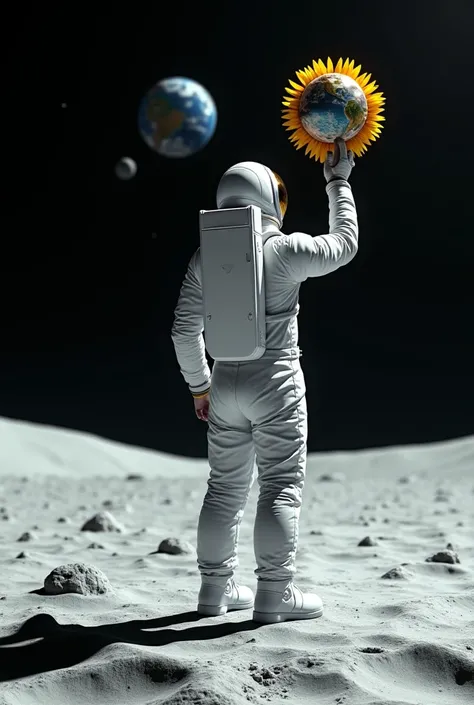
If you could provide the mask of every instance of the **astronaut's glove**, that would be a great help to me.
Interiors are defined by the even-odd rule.
[[[347,151],[347,145],[342,138],[337,138],[335,141],[335,152],[328,151],[327,157],[324,163],[324,174],[325,178],[328,183],[334,180],[348,180],[352,170],[355,165],[353,151]]]

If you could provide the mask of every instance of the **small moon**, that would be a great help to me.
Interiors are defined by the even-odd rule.
[[[136,162],[132,159],[128,157],[122,157],[117,163],[115,167],[115,173],[118,178],[125,181],[132,179],[136,175],[137,171],[137,166]]]

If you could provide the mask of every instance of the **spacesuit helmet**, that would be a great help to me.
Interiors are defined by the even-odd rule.
[[[288,206],[288,195],[284,182],[278,174],[262,164],[250,161],[237,163],[228,169],[223,175],[218,185],[216,199],[218,208],[234,208],[252,205],[260,207],[263,214],[277,221],[280,228]]]

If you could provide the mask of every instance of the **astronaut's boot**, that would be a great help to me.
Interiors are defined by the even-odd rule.
[[[323,604],[321,598],[315,593],[303,593],[291,580],[279,581],[258,580],[253,616],[253,620],[260,623],[277,623],[291,620],[310,619],[322,616],[323,612]]]
[[[254,604],[254,595],[251,589],[245,586],[241,586],[236,583],[233,578],[222,578],[224,579],[208,578],[202,575],[202,582],[198,600],[197,612],[202,615],[211,616],[217,616],[226,614],[229,610],[243,610],[252,608]]]

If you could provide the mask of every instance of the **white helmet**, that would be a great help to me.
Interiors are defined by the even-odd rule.
[[[217,188],[217,208],[233,208],[254,205],[260,207],[263,214],[276,220],[280,228],[288,205],[288,197],[285,185],[281,177],[266,166],[256,162],[246,161],[237,164],[229,168],[222,177]]]

